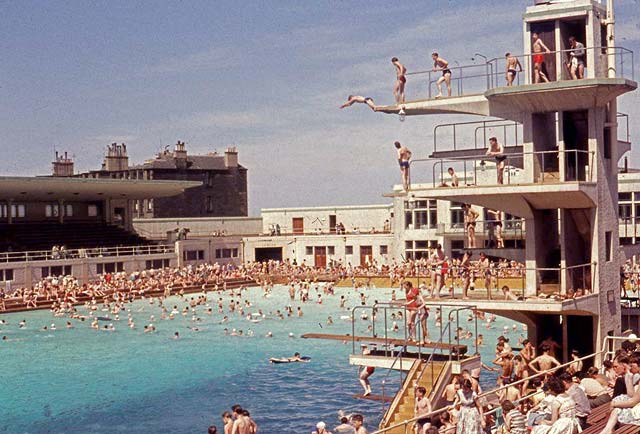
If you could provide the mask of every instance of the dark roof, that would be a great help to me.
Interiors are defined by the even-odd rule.
[[[192,156],[187,156],[187,168],[194,170],[226,170],[224,155],[194,155]],[[164,156],[155,158],[155,159],[146,161],[142,164],[130,167],[130,169],[176,169],[176,162],[174,156],[170,154]],[[238,168],[243,168],[239,164]]]

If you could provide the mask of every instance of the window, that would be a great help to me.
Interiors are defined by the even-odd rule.
[[[47,204],[45,207],[45,216],[48,217],[58,217],[60,209],[59,210],[59,205],[58,203],[55,203],[51,204]]]
[[[451,215],[450,214],[451,228],[464,228],[464,211],[461,203],[451,203],[450,211]]]
[[[170,267],[170,259],[156,259],[152,260],[147,260],[145,263],[145,269],[159,269],[166,268]]]
[[[345,246],[345,255],[353,255],[353,246],[349,245],[347,246]]]
[[[153,199],[149,199],[147,202],[147,212],[152,212],[153,210]]]
[[[4,270],[0,270],[0,281],[12,281],[14,278],[14,274],[13,269],[6,269]]]
[[[8,208],[7,204],[0,204],[0,218],[7,218],[8,216]]]
[[[620,237],[619,241],[621,245],[629,245],[633,244],[633,238],[631,237]]]
[[[70,204],[66,204],[65,207],[65,216],[69,217],[73,216],[73,206]]]
[[[183,257],[185,261],[189,261],[204,260],[204,250],[185,250],[183,253]]]
[[[232,258],[237,258],[238,256],[238,249],[236,248],[231,249],[227,248],[223,249],[216,249],[215,253],[215,257],[218,259],[225,258],[223,259]],[[204,259],[204,255],[203,257],[199,259]]]
[[[18,218],[25,217],[25,205],[21,204],[12,204],[11,207],[11,217],[14,218]]]
[[[610,231],[606,231],[605,233],[605,237],[606,261],[609,262],[612,260],[612,247],[613,249],[612,242],[613,242],[612,237],[612,232]]]
[[[629,203],[620,203],[619,206],[619,220],[622,221],[627,221],[631,219],[632,215],[632,205]]]
[[[463,250],[464,248],[464,240],[452,240],[451,243],[451,249],[454,250]]]
[[[417,229],[427,229],[428,227],[428,212],[425,210],[416,210],[414,213],[414,223],[415,221],[414,227]]]
[[[51,276],[70,275],[72,274],[72,269],[71,265],[66,265],[64,266],[47,266],[41,268],[42,278]]]
[[[97,274],[120,272],[124,271],[124,263],[122,262],[117,262],[113,263],[97,263],[96,268]]]
[[[335,247],[333,246],[327,246],[327,255],[335,255]]]
[[[210,213],[213,212],[213,200],[212,196],[207,196],[206,199],[206,211]]]
[[[412,229],[413,227],[413,216],[412,211],[405,211],[405,229]]]
[[[388,246],[386,245],[381,245],[380,248],[380,253],[381,255],[385,255],[388,254]]]
[[[88,205],[87,210],[88,217],[97,217],[98,215],[98,209],[97,205],[93,204],[89,204],[91,205]],[[136,207],[138,203],[136,200]]]
[[[311,246],[306,246],[305,250],[305,254],[308,255],[313,255],[313,247]]]
[[[209,187],[213,187],[214,183],[214,180],[215,176],[214,172],[210,171],[211,172],[207,172],[206,181],[206,185]]]

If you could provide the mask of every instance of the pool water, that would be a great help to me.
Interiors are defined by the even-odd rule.
[[[0,377],[0,433],[205,433],[210,423],[222,428],[221,413],[237,403],[248,409],[263,433],[309,433],[321,419],[331,428],[338,424],[338,410],[363,413],[366,427],[372,431],[380,422],[382,403],[353,399],[352,394],[362,393],[355,368],[347,363],[352,343],[298,338],[305,333],[351,333],[351,322],[339,318],[350,313],[339,307],[339,295],[346,295],[348,307],[359,303],[358,296],[352,288],[338,288],[335,296],[324,296],[324,304],[290,302],[286,287],[276,287],[271,297],[265,299],[260,288],[249,289],[242,296],[254,304],[244,314],[262,309],[267,317],[256,324],[237,314],[217,313],[217,299],[221,294],[208,293],[213,315],[206,315],[204,306],[197,307],[199,333],[188,328],[195,325],[190,315],[177,315],[174,320],[161,320],[157,302],[152,305],[146,300],[139,300],[130,305],[136,329],[127,328],[127,312],[121,312],[121,321],[113,321],[116,331],[92,330],[88,321],[71,320],[75,329],[65,329],[66,317],[54,318],[48,310],[1,315],[8,324],[0,326],[0,334],[10,339],[0,342],[2,365]],[[480,351],[486,364],[493,359],[495,339],[512,321],[498,318],[491,330],[482,328],[486,344]],[[269,364],[269,357],[288,357],[297,351],[311,358],[311,363]],[[280,321],[268,313],[293,305],[294,316]],[[371,379],[374,394],[380,394],[384,370],[377,370]],[[170,311],[175,304],[181,312],[192,294],[183,300],[173,296],[164,303]],[[225,335],[223,328],[253,330],[253,337]],[[372,289],[369,294],[379,300],[390,299],[391,289]],[[398,374],[387,376],[387,393],[398,388]],[[150,322],[150,315],[155,315],[156,333],[144,334],[142,328]],[[483,373],[483,384],[495,384],[495,373]],[[356,334],[365,333],[368,322],[358,320]],[[41,331],[42,326],[56,324],[57,331]],[[231,297],[226,293],[223,297],[226,311]],[[518,333],[511,333],[512,344],[522,332],[520,327]],[[27,327],[19,330],[18,323],[25,318]],[[326,325],[329,314],[334,318],[334,325]],[[182,335],[179,340],[171,339],[176,330]],[[229,322],[220,324],[223,315],[229,315]],[[295,316],[298,305],[305,316]],[[436,333],[431,317],[432,339]],[[83,307],[79,307],[80,314],[89,312]],[[269,332],[273,333],[272,339],[264,336]],[[107,315],[99,310],[95,315]]]

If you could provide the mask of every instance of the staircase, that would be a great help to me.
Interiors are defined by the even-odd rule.
[[[428,363],[417,359],[404,380],[402,387],[389,407],[382,420],[380,427],[383,428],[397,424],[414,417],[415,393],[414,395],[415,387],[421,386],[425,388],[427,392],[427,396],[433,401],[433,397],[431,395],[433,387],[449,362],[442,361],[432,361]],[[390,434],[404,434],[404,427],[398,427],[387,432]]]

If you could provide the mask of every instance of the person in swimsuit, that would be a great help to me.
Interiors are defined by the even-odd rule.
[[[414,417],[419,417],[428,414],[432,412],[432,408],[428,398],[426,396],[426,389],[421,386],[415,388],[415,396]],[[417,419],[415,426],[415,430],[416,434],[424,434],[431,425],[431,419],[428,417]]]
[[[582,79],[584,78],[584,70],[585,66],[584,62],[585,52],[584,44],[576,40],[572,35],[569,39],[569,44],[572,50],[569,53],[569,61],[567,65],[573,80]]]
[[[396,103],[405,103],[405,94],[406,74],[407,70],[405,66],[399,62],[398,57],[393,57],[391,60],[392,64],[396,67],[397,79],[394,88],[394,95]]]
[[[468,292],[471,280],[471,273],[472,275],[471,266],[471,262],[470,262],[472,255],[472,251],[465,251],[462,259],[460,263],[461,274],[463,281],[463,299],[469,299]]]
[[[479,213],[472,209],[470,204],[464,204],[463,208],[465,212],[464,216],[465,218],[465,226],[467,234],[468,248],[472,249],[477,247],[476,246],[475,231],[476,221],[479,217]]]
[[[539,83],[541,78],[545,82],[549,82],[548,78],[544,71],[545,70],[544,63],[544,53],[550,54],[551,50],[545,45],[539,37],[538,33],[533,32],[532,35],[533,42],[532,47],[533,54],[532,58],[534,66],[534,83]]]
[[[491,271],[491,264],[489,259],[483,252],[480,253],[480,257],[478,265],[479,269],[484,278],[485,287],[487,291],[488,300],[492,300],[491,289],[492,276]]]
[[[440,58],[438,52],[433,52],[432,57],[434,64],[433,71],[442,71],[442,76],[437,80],[436,84],[438,88],[438,93],[435,98],[439,98],[442,97],[442,83],[445,82],[446,83],[448,96],[450,97],[452,93],[451,86],[451,77],[452,73],[448,66],[449,62],[442,58]]]
[[[512,86],[518,72],[522,72],[523,69],[517,57],[511,55],[508,51],[505,55],[506,59],[506,76],[507,86]]]
[[[367,396],[371,394],[371,387],[370,382],[368,378],[375,372],[375,368],[370,366],[362,366],[359,376],[359,380],[364,389],[363,396]],[[369,355],[370,351],[367,346],[363,344],[362,347],[362,355]]]
[[[374,103],[373,99],[369,97],[365,97],[357,95],[349,95],[347,101],[338,108],[342,109],[351,106],[356,103],[360,103],[368,105],[371,109],[375,111],[377,109],[377,105]]]
[[[400,168],[403,185],[405,192],[408,192],[410,187],[410,161],[412,153],[407,147],[402,145],[398,140],[394,144],[397,150],[397,158]]]
[[[497,180],[498,184],[504,184],[504,175],[505,161],[507,157],[504,154],[504,149],[503,145],[499,144],[496,137],[492,137],[488,140],[490,145],[486,153],[487,156],[491,156],[495,157],[496,162],[497,174]]]

